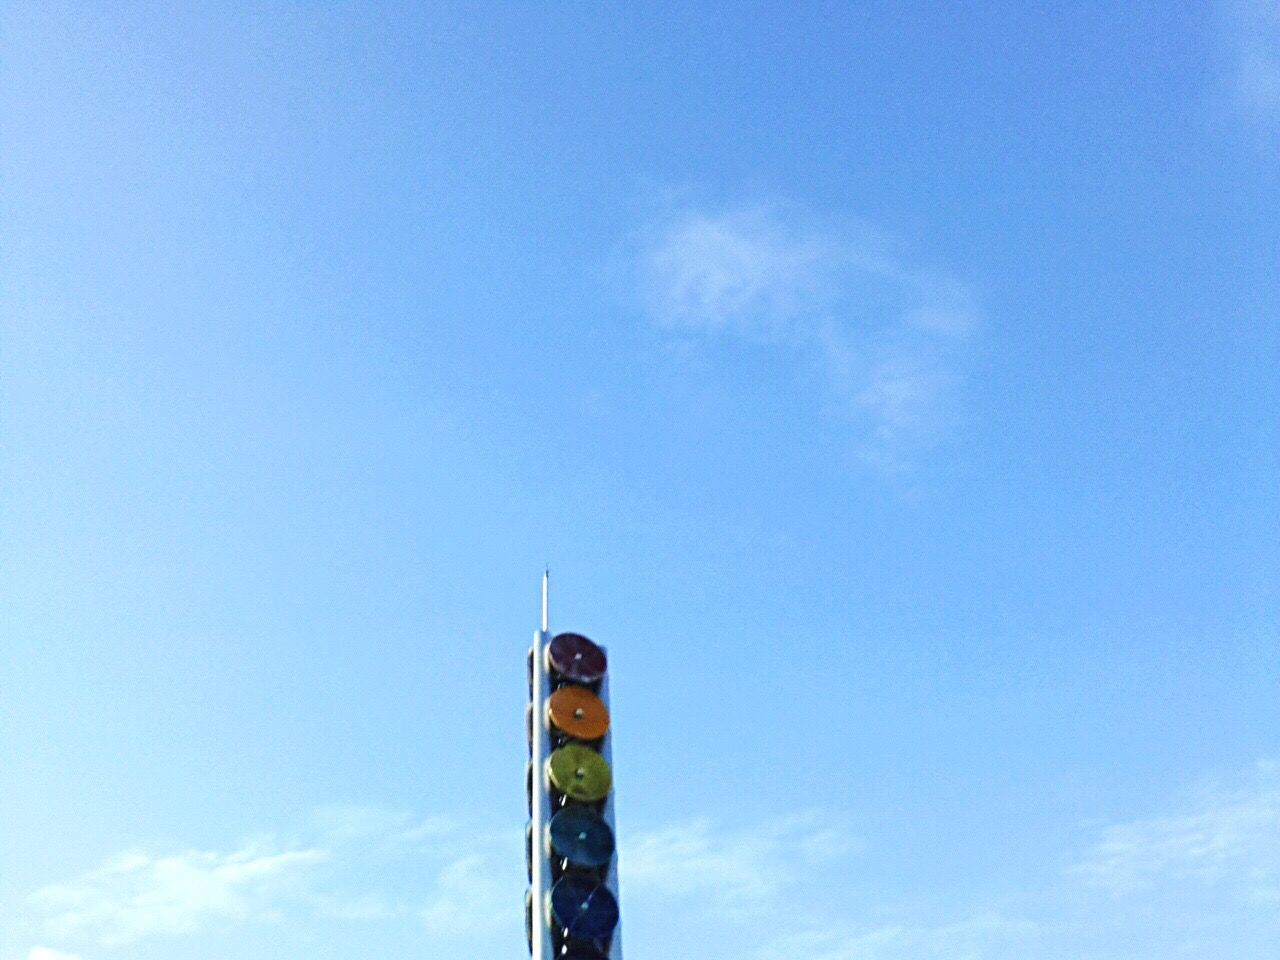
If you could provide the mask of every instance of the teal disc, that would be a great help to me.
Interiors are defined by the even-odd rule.
[[[553,853],[573,866],[588,869],[597,869],[608,864],[613,856],[615,847],[614,834],[606,822],[597,814],[588,808],[570,805],[564,808],[553,816],[548,826],[547,831]]]

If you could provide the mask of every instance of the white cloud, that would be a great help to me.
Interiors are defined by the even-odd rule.
[[[867,371],[865,384],[856,396],[856,403],[868,412],[872,424],[860,450],[865,459],[887,470],[901,469],[905,464],[904,452],[920,438],[934,436],[940,428],[944,412],[943,398],[956,384],[956,377],[930,356],[906,352],[882,357]]]
[[[729,331],[752,336],[787,335],[825,305],[840,264],[851,254],[841,242],[813,234],[796,234],[772,216],[759,211],[735,211],[720,215],[692,213],[667,226],[647,253],[647,291],[655,319],[667,326]]]
[[[843,830],[821,825],[819,817],[812,815],[755,825],[743,830],[724,830],[703,819],[663,826],[625,838],[619,857],[620,872],[628,891],[671,897],[692,896],[730,914],[753,910],[795,884],[805,867],[848,856],[860,849],[860,843]]]
[[[901,468],[942,435],[946,398],[960,383],[957,361],[960,345],[978,323],[978,312],[971,289],[957,279],[911,267],[869,228],[860,227],[838,234],[807,226],[801,214],[775,209],[740,209],[714,213],[693,211],[674,218],[653,234],[642,256],[642,294],[653,323],[670,334],[735,338],[776,352],[783,363],[805,358],[818,367],[826,387],[825,405],[836,416],[855,425],[858,452],[880,467]]]
[[[763,937],[757,930],[744,945],[731,948],[723,955],[750,956],[763,960],[803,957],[807,960],[981,960],[991,944],[1023,944],[1038,933],[1037,923],[992,912],[934,925],[907,922],[858,924],[853,908],[839,909],[839,876],[847,877],[854,857],[863,855],[864,843],[847,830],[816,813],[807,814],[730,830],[704,819],[659,827],[627,839],[619,855],[625,893],[691,907],[702,918],[696,927],[709,933],[708,942],[734,943],[733,932],[756,928],[762,916],[787,916],[786,924],[766,925]],[[834,874],[818,870],[822,865],[835,868]]]
[[[988,892],[980,879],[960,898],[938,899],[925,893],[907,904],[867,897],[850,883],[849,854],[858,848],[842,830],[825,836],[814,819],[756,825],[744,830],[725,830],[705,820],[661,827],[628,841],[621,854],[624,891],[633,906],[663,897],[656,912],[705,933],[709,941],[727,944],[724,954],[772,960],[801,956],[809,960],[1160,960],[1172,956],[1208,960],[1225,956],[1262,957],[1257,944],[1278,942],[1280,928],[1280,766],[1264,762],[1235,785],[1200,789],[1193,797],[1172,803],[1169,813],[1104,827],[1063,878],[1048,868],[1037,883],[999,902],[983,899]],[[759,916],[785,916],[788,922],[763,938],[756,933]],[[846,870],[822,874],[814,868],[824,858]]]
[[[1231,33],[1234,50],[1236,93],[1245,105],[1270,113],[1280,113],[1280,0],[1241,0],[1234,5],[1231,20]]]
[[[279,899],[291,892],[312,867],[328,858],[328,852],[317,848],[277,851],[253,843],[231,853],[196,851],[157,857],[138,851],[123,853],[71,882],[44,887],[32,896],[32,903],[44,914],[47,933],[60,940],[88,941],[107,946],[125,945],[155,935],[193,934],[214,921],[260,919],[273,916]]]
[[[403,904],[389,901],[384,895],[377,893],[335,895],[330,893],[317,893],[309,899],[318,916],[344,921],[372,922],[393,920],[407,915],[409,911]]]
[[[817,814],[808,814],[727,831],[706,818],[622,834],[619,861],[625,896],[667,901],[689,895],[711,912],[734,919],[773,901],[799,880],[805,869],[851,856],[861,849],[861,843],[842,828],[825,823]],[[525,885],[522,844],[518,832],[504,831],[465,836],[460,854],[440,861],[431,890],[419,914],[430,936],[447,941],[480,937],[511,928],[513,903],[518,903]]]
[[[1280,767],[1265,761],[1235,785],[1203,787],[1192,797],[1173,803],[1171,813],[1107,826],[1060,882],[1046,874],[1040,887],[1024,891],[1013,914],[1003,909],[976,909],[965,918],[962,903],[940,904],[934,912],[958,918],[930,922],[927,907],[906,908],[894,922],[860,925],[854,920],[808,916],[791,932],[760,947],[759,960],[799,956],[812,960],[1072,960],[1129,960],[1178,956],[1207,960],[1226,956],[1260,958],[1257,944],[1278,942],[1280,928]]]
[[[1154,960],[1176,955],[1191,960],[1261,956],[1255,945],[1280,938],[1280,767],[1265,762],[1233,785],[1207,787],[1154,815],[1099,830],[1065,874],[1053,867],[1020,893],[990,901],[980,879],[967,891],[945,897],[923,890],[909,902],[894,902],[866,889],[855,880],[868,854],[852,832],[818,814],[733,826],[698,818],[622,833],[620,855],[625,914],[641,919],[632,936],[655,929],[693,931],[722,947],[702,954],[774,960],[801,955],[809,960]],[[59,949],[90,944],[118,948],[152,937],[192,934],[228,924],[289,916],[300,923],[397,924],[436,945],[498,943],[519,929],[519,903],[525,884],[519,828],[474,832],[444,819],[418,820],[373,809],[329,810],[316,817],[317,843],[284,848],[264,840],[228,853],[194,851],[166,856],[128,852],[70,882],[46,887],[32,897],[51,947],[36,947],[26,960],[79,960]],[[759,935],[758,917],[786,915],[788,922]]]
[[[934,927],[901,925],[886,925],[860,931],[850,929],[846,923],[824,929],[818,928],[785,935],[768,943],[758,954],[760,960],[782,960],[800,956],[810,960],[979,960],[991,956],[991,950],[1017,944],[1020,950],[1041,931],[1039,926],[1031,921],[1008,918],[998,914],[986,914],[958,922]]]
[[[1117,897],[1175,885],[1213,886],[1230,889],[1243,899],[1264,902],[1280,895],[1280,777],[1274,764],[1260,763],[1250,783],[1233,789],[1207,788],[1189,811],[1116,825],[1106,830],[1102,838],[1069,873],[1088,886],[1102,889]]]
[[[755,838],[748,833],[726,836],[717,835],[708,821],[701,820],[659,828],[632,838],[620,852],[620,868],[630,889],[645,887],[673,896],[695,894],[713,899],[721,905],[735,908],[759,902],[775,895],[784,883],[782,871],[769,869],[769,854],[774,845],[763,838]]]
[[[331,805],[317,809],[313,816],[322,833],[336,842],[387,836],[405,828],[412,818],[407,811],[393,810],[377,805]]]
[[[510,863],[500,860],[489,852],[468,854],[446,863],[438,874],[435,887],[420,914],[428,932],[437,937],[460,938],[499,931],[505,927],[510,927],[519,910],[519,882],[524,879],[518,870],[511,870],[511,863],[522,862],[522,854],[518,845],[511,844]]]
[[[419,916],[431,934],[444,938],[500,929],[511,924],[511,903],[518,902],[522,859],[519,830],[463,834],[453,820],[441,816],[415,820],[409,813],[374,805],[321,807],[309,818],[313,843],[282,847],[267,837],[230,852],[193,850],[163,855],[127,850],[75,879],[40,889],[28,899],[47,935],[61,941],[119,947],[151,938],[197,934],[216,925],[280,919],[288,913],[296,919],[368,923],[406,921]],[[38,960],[56,960],[56,954],[44,954]]]
[[[437,816],[424,819],[409,827],[399,834],[397,838],[400,842],[428,846],[440,843],[443,839],[456,834],[459,828],[457,822],[450,818]]]

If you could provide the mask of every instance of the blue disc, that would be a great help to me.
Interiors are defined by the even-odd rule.
[[[557,926],[565,930],[568,937],[577,940],[598,941],[609,937],[618,923],[619,913],[616,899],[606,886],[590,878],[566,875],[556,883],[549,895],[551,913]]]
[[[589,808],[571,805],[564,808],[553,816],[547,828],[552,851],[573,866],[589,869],[595,869],[606,865],[614,855],[615,843],[613,832],[605,821]]]

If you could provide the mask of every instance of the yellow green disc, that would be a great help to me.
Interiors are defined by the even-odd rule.
[[[571,743],[559,748],[552,753],[547,762],[547,774],[553,786],[562,793],[575,800],[590,803],[598,801],[607,795],[611,787],[611,771],[608,763],[599,753],[581,744]]]

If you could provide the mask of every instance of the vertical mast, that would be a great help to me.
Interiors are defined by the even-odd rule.
[[[544,570],[544,575],[542,579],[541,606],[541,631],[546,634],[549,630],[549,567]]]
[[[529,656],[529,806],[528,855],[530,887],[527,904],[529,944],[532,960],[622,960],[621,941],[618,925],[618,882],[614,814],[607,650],[577,632],[552,635],[549,628],[549,569],[542,578],[541,628],[535,632]]]
[[[530,763],[529,778],[530,802],[529,861],[531,865],[530,944],[533,960],[554,960],[554,946],[550,921],[547,915],[549,894],[553,885],[550,866],[543,847],[546,829],[552,815],[550,794],[544,783],[546,765],[551,753],[550,733],[545,722],[547,699],[550,693],[546,664],[546,648],[549,641],[549,568],[542,579],[541,629],[535,632],[530,657]]]

